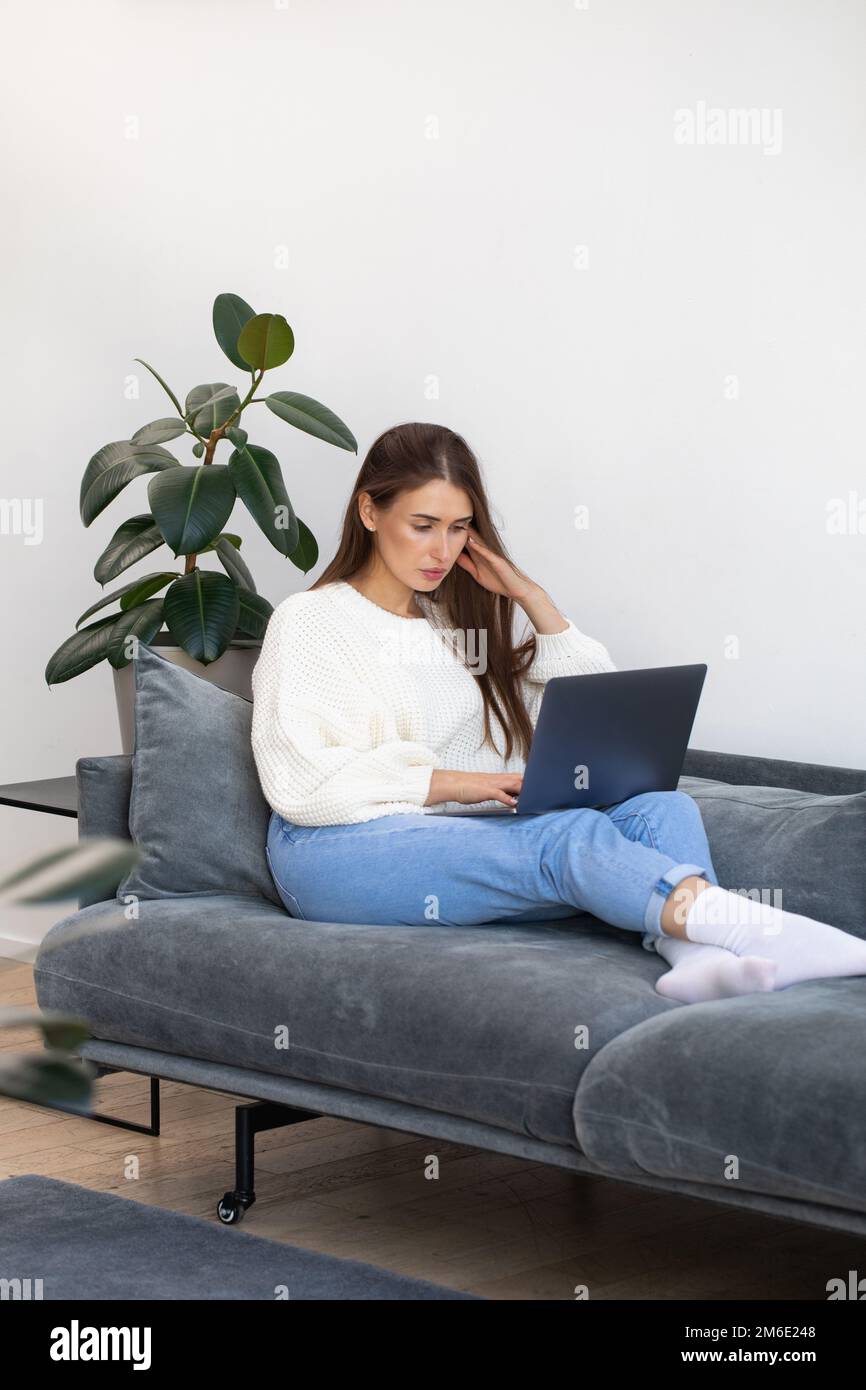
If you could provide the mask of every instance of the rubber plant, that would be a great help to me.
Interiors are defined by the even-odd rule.
[[[245,395],[234,385],[217,381],[195,386],[186,394],[184,406],[152,365],[136,357],[169,396],[176,413],[141,426],[130,439],[106,444],[91,457],[81,482],[80,516],[87,528],[135,478],[149,473],[148,512],[131,516],[119,526],[96,562],[93,575],[103,587],[163,544],[184,561],[183,572],[166,568],[144,574],[99,598],[79,617],[75,631],[50,657],[44,675],[49,686],[71,679],[104,659],[118,669],[134,658],[137,641],[151,642],[164,627],[189,655],[205,665],[217,659],[231,642],[261,640],[273,607],[258,591],[240,551],[242,537],[222,530],[239,499],[272,545],[306,574],[317,561],[319,548],[311,531],[293,510],[279,460],[265,447],[251,443],[241,421],[249,407],[262,404],[287,424],[339,448],[357,452],[357,442],[348,428],[330,409],[304,394],[281,390],[257,396],[265,373],[286,363],[294,351],[294,333],[283,315],[257,312],[236,294],[222,293],[213,302],[213,328],[219,346],[234,367],[251,375]],[[190,439],[195,462],[185,465],[163,445],[181,437]],[[215,460],[222,440],[230,449],[225,462]],[[203,568],[199,562],[206,555],[222,568]],[[116,603],[115,612],[94,618],[95,614]]]

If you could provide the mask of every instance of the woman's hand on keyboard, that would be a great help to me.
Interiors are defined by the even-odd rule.
[[[518,794],[522,785],[523,773],[497,772],[493,773],[433,770],[428,800],[424,804],[431,805],[447,801],[455,801],[461,804],[473,804],[495,799],[510,808],[516,805]]]

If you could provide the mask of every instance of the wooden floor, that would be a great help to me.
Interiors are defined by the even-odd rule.
[[[576,1286],[587,1285],[590,1300],[826,1299],[827,1279],[866,1269],[866,1241],[693,1199],[657,1194],[627,1183],[571,1174],[561,1169],[360,1123],[325,1117],[256,1136],[256,1201],[243,1220],[242,1230],[335,1255],[349,1257],[493,1299],[573,1300]],[[0,1097],[0,1179],[28,1172],[48,1176],[213,1220],[217,1199],[234,1185],[234,1096],[163,1081],[161,1135],[158,1139]],[[94,1109],[144,1123],[148,1122],[148,1080],[120,1072],[96,1081]],[[35,1003],[31,966],[0,961],[0,1007]],[[0,1049],[6,1053],[42,1049],[35,1030],[0,1030]],[[439,1157],[440,1178],[424,1179],[425,1158],[432,1153]]]

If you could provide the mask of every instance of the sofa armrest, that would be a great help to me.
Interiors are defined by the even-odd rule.
[[[795,789],[825,795],[848,795],[866,791],[866,770],[690,748],[686,752],[681,775],[740,785],[765,786]]]
[[[108,836],[129,840],[129,811],[132,782],[132,755],[113,755],[97,757],[85,757],[77,759],[75,771],[79,806],[78,831],[79,837]],[[85,892],[79,900],[79,908],[112,897],[112,892],[104,891],[93,893]]]

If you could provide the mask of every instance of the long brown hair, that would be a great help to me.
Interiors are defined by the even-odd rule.
[[[356,575],[373,557],[373,535],[362,523],[358,503],[360,493],[367,492],[376,506],[387,511],[402,492],[412,490],[432,480],[444,480],[465,491],[472,501],[473,527],[484,545],[513,564],[491,518],[478,460],[464,438],[446,427],[430,423],[408,422],[386,430],[369,446],[346,509],[340,542],[332,560],[310,589]],[[482,674],[471,671],[481,690],[484,708],[484,741],[496,748],[491,737],[490,716],[494,714],[505,734],[505,760],[511,757],[516,741],[525,760],[528,755],[533,730],[518,680],[534,658],[536,647],[534,632],[517,647],[513,635],[514,600],[485,590],[462,566],[455,564],[436,589],[426,594],[439,621],[458,633],[486,632],[486,668]]]

